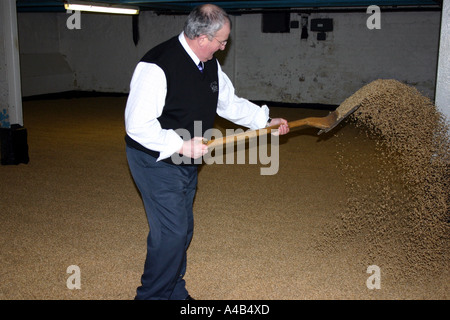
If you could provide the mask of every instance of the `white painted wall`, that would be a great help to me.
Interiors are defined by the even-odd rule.
[[[60,51],[59,30],[61,26],[57,23],[56,13],[19,13],[18,18],[21,69],[22,95],[27,96],[73,90],[76,77],[76,71],[67,63],[67,57]]]
[[[9,90],[7,81],[8,75],[8,71],[6,68],[6,62],[5,33],[5,29],[1,23],[0,26],[0,127],[9,127],[10,125],[8,112],[8,108]]]
[[[370,30],[366,27],[367,13],[345,13],[313,14],[309,18],[333,18],[334,30],[327,34],[327,41],[318,41],[316,32],[309,31],[308,40],[300,40],[301,29],[291,29],[291,34],[264,34],[260,32],[260,15],[248,15],[238,20],[236,46],[236,85],[242,91],[247,93],[253,99],[271,100],[276,99],[289,102],[328,103],[338,104],[362,86],[378,78],[393,78],[414,85],[427,96],[433,96],[435,81],[435,72],[439,34],[439,13],[385,13],[381,12],[381,30]],[[291,20],[299,18],[292,15]]]
[[[261,14],[247,14],[233,17],[233,28],[230,42],[225,53],[219,54],[219,59],[223,64],[223,68],[234,82],[239,95],[250,99],[286,102],[338,104],[365,84],[378,78],[394,78],[415,86],[427,96],[434,97],[438,49],[440,17],[440,12],[381,12],[381,30],[368,30],[365,22],[370,15],[363,13],[332,13],[312,15],[308,18],[322,17],[333,18],[335,31],[328,33],[326,41],[317,41],[316,34],[310,31],[308,40],[300,40],[301,29],[292,29],[288,34],[268,34],[261,31]],[[140,18],[140,42],[136,47],[132,40],[132,18],[127,16],[88,14],[81,14],[81,30],[70,30],[65,26],[69,14],[61,13],[34,14],[19,13],[19,28],[22,54],[27,55],[48,54],[53,55],[53,63],[34,65],[28,62],[24,75],[24,94],[37,92],[44,93],[72,90],[91,90],[105,92],[128,92],[129,84],[135,64],[148,49],[181,31],[186,16],[158,16],[150,12],[142,12]],[[52,81],[42,81],[39,86],[25,80],[32,74]],[[293,13],[290,20],[300,20],[300,16]],[[57,81],[62,77],[65,81]]]
[[[75,72],[75,86],[77,90],[108,92],[128,92],[130,76],[134,68],[138,54],[132,39],[132,16],[80,13],[81,29],[69,30],[66,26],[66,21],[70,14],[57,14],[57,20],[60,43],[60,52],[66,57],[70,66]]]
[[[18,34],[16,4],[14,0],[6,0],[0,2],[0,88],[0,127],[8,128],[12,125],[18,125],[23,126],[22,99],[21,100],[20,64],[18,40]]]

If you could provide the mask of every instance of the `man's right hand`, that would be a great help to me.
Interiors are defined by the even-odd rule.
[[[189,157],[195,159],[199,158],[208,153],[208,147],[207,145],[203,143],[203,138],[201,137],[194,137],[193,139],[186,141],[184,141],[182,146],[178,153],[187,157]]]

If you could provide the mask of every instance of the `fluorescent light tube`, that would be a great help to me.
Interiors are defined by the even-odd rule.
[[[80,3],[65,3],[64,6],[66,10],[83,11],[102,13],[124,14],[135,15],[139,13],[139,9],[130,7],[110,6],[103,5],[99,4],[89,3],[88,2],[84,3],[78,2]]]

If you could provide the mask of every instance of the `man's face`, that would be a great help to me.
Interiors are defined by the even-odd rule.
[[[201,56],[199,56],[200,60],[204,62],[212,59],[215,52],[219,50],[224,50],[229,37],[230,31],[230,25],[231,24],[227,23],[216,33],[215,37],[210,40],[205,36],[201,52]]]

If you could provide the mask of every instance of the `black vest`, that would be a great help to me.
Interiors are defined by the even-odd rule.
[[[165,42],[155,47],[145,54],[141,61],[144,62],[157,64],[164,72],[167,80],[167,93],[162,114],[158,119],[163,129],[186,129],[189,135],[181,137],[185,140],[189,140],[195,136],[203,136],[204,132],[213,127],[216,113],[218,98],[218,73],[217,60],[213,59],[204,63],[204,69],[202,73],[184,49],[176,36]],[[155,157],[159,157],[159,152],[147,149],[126,135],[126,142],[130,146],[143,151]],[[194,131],[194,122],[201,121],[201,130],[198,128]],[[164,160],[165,162],[172,163],[171,159],[169,158]]]

